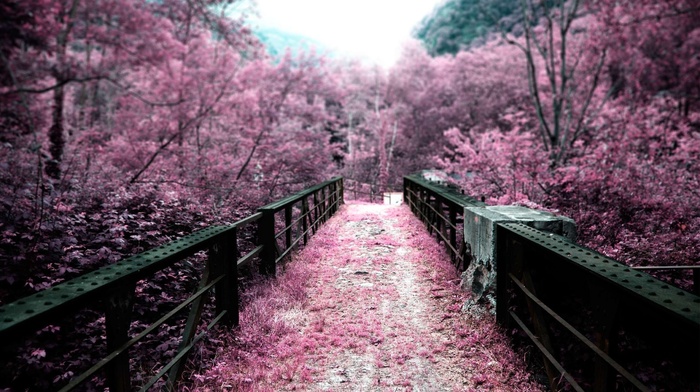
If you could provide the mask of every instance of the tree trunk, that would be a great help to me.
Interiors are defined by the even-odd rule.
[[[60,179],[61,175],[61,164],[63,152],[65,144],[63,121],[64,95],[64,90],[62,86],[54,90],[54,104],[52,120],[52,124],[49,130],[48,135],[50,144],[49,147],[49,151],[51,155],[51,159],[46,163],[45,170],[46,174],[51,178],[56,179]]]
[[[54,90],[54,104],[52,118],[52,124],[48,131],[49,143],[49,151],[51,155],[51,159],[46,163],[45,170],[46,174],[51,178],[56,179],[60,179],[61,175],[61,164],[65,145],[63,116],[65,96],[64,87],[61,83],[66,81],[66,62],[65,58],[68,42],[68,38],[73,26],[75,17],[79,4],[79,0],[73,0],[70,8],[66,14],[62,13],[61,18],[65,18],[66,27],[58,34],[56,40],[57,46],[56,61],[57,69],[55,72],[55,76],[58,87]]]

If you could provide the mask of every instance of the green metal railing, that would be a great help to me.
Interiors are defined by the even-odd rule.
[[[179,378],[188,353],[210,328],[219,323],[231,327],[239,324],[238,269],[259,258],[261,271],[268,275],[275,275],[276,267],[302,239],[305,244],[309,236],[313,233],[336,212],[343,201],[343,179],[338,177],[312,187],[259,209],[256,213],[230,225],[209,227],[166,244],[131,257],[0,307],[0,339],[6,351],[11,342],[20,343],[34,332],[51,324],[64,315],[97,305],[104,310],[108,354],[83,373],[73,378],[61,391],[72,390],[103,371],[111,391],[132,391],[132,374],[129,362],[129,349],[186,308],[190,308],[179,348],[173,358],[139,389],[145,391],[167,375],[167,386],[171,390]],[[130,336],[129,329],[134,317],[133,308],[137,281],[152,278],[154,274],[200,251],[206,251],[208,256],[199,284],[194,293],[135,336]],[[239,230],[257,222],[257,246],[244,255],[238,257]],[[216,313],[203,330],[197,333],[207,296],[213,291]],[[283,224],[278,221],[276,214],[284,210]]]
[[[496,230],[496,315],[498,323],[509,328],[518,328],[541,351],[551,390],[559,390],[561,381],[565,380],[574,391],[588,390],[603,391],[613,390],[616,382],[636,390],[647,391],[647,387],[615,358],[619,346],[618,335],[622,331],[646,342],[654,351],[674,359],[692,377],[697,378],[700,367],[700,296],[665,283],[641,271],[625,265],[592,250],[580,246],[559,235],[541,231],[520,223],[498,223]],[[450,187],[430,182],[416,175],[404,177],[404,199],[414,213],[440,241],[444,242],[458,269],[463,271],[471,262],[467,244],[456,242],[456,231],[463,228],[463,211],[465,207],[483,206],[484,204],[462,194]],[[581,374],[574,376],[566,370],[561,358],[563,349],[556,344],[558,340],[575,341],[594,359],[582,386]],[[577,324],[566,319],[577,319]]]
[[[430,233],[435,235],[437,239],[445,244],[453,262],[458,270],[465,270],[469,263],[469,253],[465,243],[462,238],[464,208],[484,206],[482,202],[458,192],[453,188],[425,180],[418,175],[404,176],[404,200],[409,206],[412,212],[423,221]]]

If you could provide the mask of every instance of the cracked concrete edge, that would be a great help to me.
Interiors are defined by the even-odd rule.
[[[518,206],[488,206],[484,207],[466,207],[464,211],[464,240],[472,252],[467,256],[471,258],[468,269],[462,274],[461,285],[463,289],[471,292],[474,303],[495,290],[497,265],[496,242],[496,226],[500,223],[522,223],[537,229],[561,235],[574,242],[576,238],[576,225],[574,220],[564,216],[555,215],[549,212]]]

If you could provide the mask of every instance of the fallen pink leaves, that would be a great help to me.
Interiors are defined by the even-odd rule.
[[[246,294],[240,329],[219,352],[217,362],[207,373],[197,376],[196,388],[203,390],[229,389],[246,391],[311,390],[354,391],[359,390],[430,390],[463,391],[480,389],[530,391],[541,389],[526,370],[521,356],[512,351],[506,338],[489,316],[478,317],[460,311],[467,295],[457,285],[456,273],[444,252],[405,207],[353,204],[344,207],[312,240],[276,280],[260,284]]]

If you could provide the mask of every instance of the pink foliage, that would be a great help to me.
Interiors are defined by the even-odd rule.
[[[589,1],[585,17],[574,20],[564,55],[571,73],[567,91],[556,91],[540,57],[533,61],[538,70],[533,80],[543,98],[542,116],[552,119],[559,101],[562,125],[573,131],[555,145],[543,138],[522,53],[499,38],[453,56],[431,58],[417,43],[408,44],[401,60],[388,72],[351,63],[336,63],[310,52],[269,59],[243,21],[225,17],[228,1],[200,0],[98,0],[30,0],[0,3],[4,32],[0,44],[0,303],[11,301],[209,224],[230,223],[271,200],[338,173],[358,181],[374,192],[400,189],[402,175],[439,165],[468,193],[496,203],[516,203],[559,210],[577,220],[581,242],[632,265],[663,264],[697,265],[700,246],[699,182],[700,124],[698,89],[700,29],[697,5],[692,1]],[[69,380],[75,367],[60,369],[61,358],[46,345],[54,331],[43,331],[18,362],[29,378]],[[281,348],[289,370],[300,369],[306,380],[315,373],[296,361],[299,347]],[[542,45],[559,45],[564,37],[554,34],[547,44],[547,26],[535,25],[532,32]],[[280,296],[298,296],[307,272],[301,271]],[[292,339],[295,332],[275,323],[266,327]],[[355,341],[336,336],[326,341],[347,349]],[[250,344],[268,344],[261,353],[278,343],[254,340],[258,331],[249,331]],[[671,275],[673,282],[688,288],[690,276]],[[144,295],[155,303],[155,287],[145,287]],[[487,378],[474,381],[474,385],[499,385]],[[264,360],[252,358],[251,367],[262,370]],[[408,352],[397,352],[396,362],[407,361]],[[177,286],[192,283],[176,273]],[[549,66],[556,68],[562,57],[555,56]],[[266,304],[260,313],[284,304]],[[314,325],[322,331],[329,325],[319,321]],[[252,290],[250,301],[264,295]],[[397,294],[388,289],[381,293],[389,297]]]

